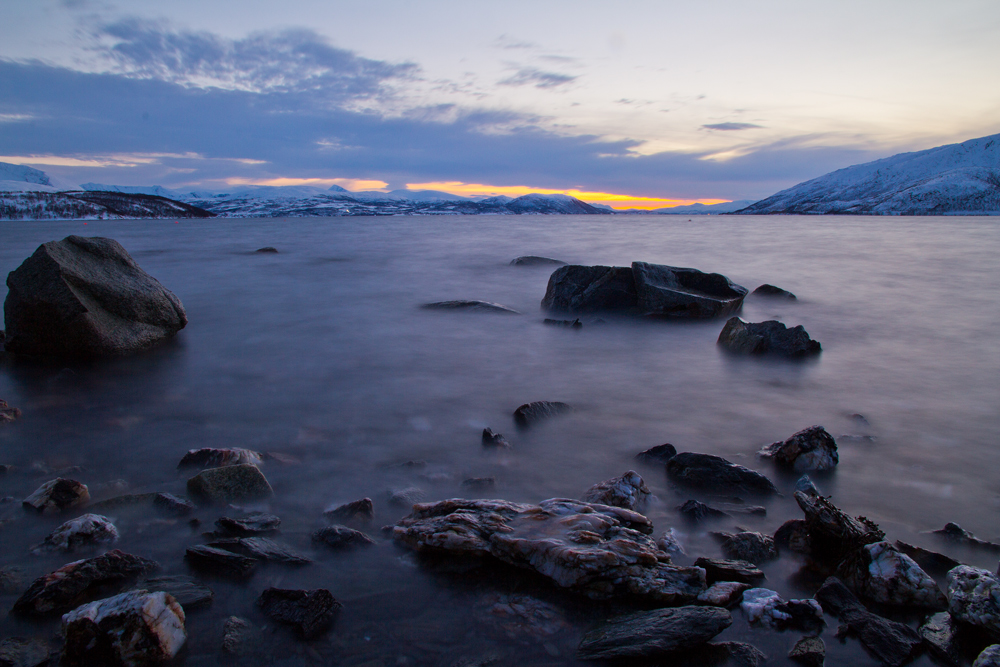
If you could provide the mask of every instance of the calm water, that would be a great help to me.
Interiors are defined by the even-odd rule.
[[[682,522],[674,508],[692,495],[671,488],[662,470],[633,462],[635,452],[669,441],[680,450],[718,454],[770,474],[787,496],[769,501],[767,518],[739,519],[742,527],[771,533],[786,519],[802,516],[789,494],[794,482],[755,458],[757,448],[815,423],[836,435],[875,435],[875,442],[840,440],[841,466],[818,484],[841,508],[879,521],[891,538],[912,541],[995,571],[996,556],[957,550],[924,533],[953,520],[985,539],[999,539],[1000,325],[1000,218],[477,216],[473,217],[3,223],[0,274],[13,270],[43,242],[74,234],[112,236],[183,302],[191,322],[173,344],[141,357],[72,369],[0,365],[0,397],[24,411],[21,421],[0,428],[0,463],[85,467],[76,477],[90,485],[124,478],[133,490],[183,493],[185,479],[174,467],[188,448],[237,446],[295,455],[303,464],[264,467],[277,495],[267,507],[284,519],[282,540],[316,557],[317,563],[301,570],[266,567],[245,586],[212,581],[217,597],[211,609],[190,614],[186,664],[216,664],[223,617],[237,613],[265,626],[251,602],[266,585],[327,587],[346,605],[330,635],[305,646],[281,630],[264,633],[275,664],[450,664],[492,652],[530,664],[569,664],[582,630],[607,611],[504,572],[487,577],[432,569],[386,541],[360,555],[313,552],[308,540],[329,505],[368,496],[376,502],[376,530],[408,513],[387,503],[389,490],[417,486],[432,500],[467,495],[459,485],[469,477],[496,475],[498,489],[485,495],[530,503],[554,496],[578,497],[594,483],[636,468],[657,496],[648,513],[659,531],[676,526],[690,557],[720,554],[714,538]],[[825,349],[817,361],[804,363],[732,359],[714,346],[723,322],[671,323],[606,320],[573,330],[544,326],[539,306],[552,267],[509,267],[511,258],[529,253],[581,264],[626,265],[635,259],[722,273],[751,290],[765,281],[795,292],[797,303],[747,298],[743,318],[801,324]],[[509,641],[476,619],[484,595],[530,590],[564,607],[574,627],[546,643]],[[182,549],[204,539],[184,522],[162,525],[141,514],[119,517],[123,549],[158,559],[166,573],[186,573]],[[22,516],[15,506],[15,522],[4,527],[0,564],[19,564],[32,578],[68,561],[64,556],[29,557],[27,551],[62,520]],[[577,410],[527,433],[516,432],[510,412],[532,400],[565,400]],[[800,635],[749,628],[737,610],[734,626],[721,636],[755,642],[779,664]],[[449,299],[484,299],[517,308],[519,316],[421,310],[419,303]],[[767,566],[769,586],[790,597],[811,596],[810,584],[791,577],[802,563],[787,557]],[[841,660],[875,665],[853,642],[839,643],[828,620],[828,665]],[[0,496],[24,497],[46,478],[22,473],[0,478]],[[4,617],[0,634],[52,634],[59,624],[28,624]],[[515,448],[499,455],[479,446],[486,425],[507,435]],[[207,530],[221,509],[198,511]],[[850,414],[862,413],[872,426],[860,428]],[[253,254],[261,246],[276,246],[280,254]],[[398,466],[410,460],[427,461],[423,468]],[[0,604],[6,610],[17,596],[4,595]],[[732,520],[708,528],[729,531]]]

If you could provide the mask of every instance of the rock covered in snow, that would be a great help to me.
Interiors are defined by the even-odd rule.
[[[414,506],[413,512],[393,527],[392,536],[398,542],[418,551],[435,551],[461,555],[492,556],[504,562],[534,570],[548,577],[560,586],[578,591],[594,599],[634,596],[664,604],[683,604],[694,600],[706,587],[703,569],[671,565],[669,555],[660,549],[649,535],[653,527],[646,517],[630,510],[566,499],[550,499],[536,505],[517,504],[499,500],[475,500],[454,499]]]
[[[780,629],[791,627],[806,631],[815,630],[824,626],[822,606],[814,599],[785,601],[774,591],[762,588],[752,588],[744,591],[740,607],[751,623],[759,623]]]
[[[802,325],[789,328],[784,324],[775,320],[769,320],[762,322],[748,322],[734,316],[727,321],[717,340],[717,344],[733,353],[755,355],[770,355],[797,358],[818,354],[822,349],[819,342],[810,338]]]
[[[264,475],[257,466],[250,464],[236,464],[223,467],[205,469],[187,481],[187,492],[195,497],[211,502],[240,502],[267,499],[273,495],[273,490]]]
[[[23,501],[23,506],[27,509],[34,510],[44,514],[50,514],[64,511],[84,504],[89,501],[90,495],[87,486],[75,480],[58,478],[44,483]]]
[[[190,450],[184,455],[179,463],[178,468],[198,467],[203,468],[216,468],[235,465],[260,465],[264,459],[262,454],[252,450],[241,448],[200,448]]]
[[[641,476],[634,471],[629,471],[619,477],[603,481],[591,487],[585,494],[583,498],[584,502],[608,505],[636,511],[642,509],[651,494]]]
[[[120,665],[124,667],[139,667],[165,663],[175,656],[186,641],[185,612],[172,596],[163,592],[132,591],[83,605],[63,616],[63,630],[66,638],[61,661],[69,667],[90,667],[94,665]]]
[[[947,574],[949,605],[949,613],[957,621],[977,627],[995,640],[1000,642],[1000,578],[990,571],[962,565],[953,569]]]
[[[578,649],[578,657],[587,660],[602,660],[632,658],[653,658],[703,644],[731,625],[732,617],[725,609],[714,607],[687,606],[635,613],[611,619],[601,626],[584,634]]]
[[[666,466],[668,477],[676,483],[693,488],[707,489],[722,493],[744,493],[766,495],[778,493],[777,489],[769,479],[760,473],[740,465],[734,464],[722,457],[706,454],[686,452],[678,454],[669,461]]]
[[[109,518],[94,514],[86,514],[74,519],[63,523],[40,544],[32,549],[37,553],[56,551],[71,552],[82,547],[113,543],[118,539],[119,535],[117,530]]]
[[[817,425],[806,428],[794,434],[786,440],[773,443],[765,447],[759,452],[760,456],[774,460],[777,464],[792,468],[798,472],[831,470],[839,463],[836,440],[822,426]]]
[[[934,580],[921,569],[913,560],[887,541],[881,541],[861,546],[851,564],[842,568],[842,578],[845,583],[863,596],[880,604],[933,609],[946,609],[948,601]]]

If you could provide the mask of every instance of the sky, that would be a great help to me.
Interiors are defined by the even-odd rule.
[[[341,186],[351,190],[436,189],[464,195],[564,193],[623,209],[763,198],[789,186],[853,164],[1000,132],[1000,3],[995,0],[839,0],[832,2],[789,0],[616,1],[508,0],[493,3],[443,0],[290,0],[282,3],[260,0],[0,0],[0,161],[39,167],[61,182],[222,189],[243,184]]]

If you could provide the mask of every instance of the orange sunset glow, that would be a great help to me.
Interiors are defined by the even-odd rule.
[[[517,197],[532,193],[551,195],[556,194],[568,195],[587,202],[604,204],[616,209],[634,208],[647,210],[689,205],[697,203],[708,205],[728,202],[728,199],[679,199],[644,197],[613,193],[585,191],[574,189],[554,189],[525,186],[497,186],[457,181],[439,182],[408,183],[406,187],[410,190],[438,190],[464,196],[495,196],[502,195]]]

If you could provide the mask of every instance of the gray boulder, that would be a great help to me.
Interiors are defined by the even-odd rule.
[[[685,452],[678,454],[667,462],[666,468],[668,477],[674,482],[688,487],[711,490],[722,493],[745,493],[765,495],[778,493],[777,489],[769,479],[760,473],[733,463],[721,457],[705,454]]]
[[[81,359],[122,355],[151,347],[174,335],[187,324],[187,316],[177,297],[139,267],[120,244],[109,238],[69,236],[61,241],[53,241],[44,244],[7,277],[8,294],[4,304],[7,350],[18,354],[69,359]]]
[[[593,486],[585,493],[583,500],[587,502],[608,505],[638,511],[643,508],[650,495],[650,491],[639,474],[634,471],[629,471],[622,476],[601,482]]]
[[[568,265],[559,268],[551,274],[546,291],[541,303],[542,308],[548,311],[574,313],[613,312],[628,314],[638,314],[638,306],[635,282],[630,267],[589,266]]]
[[[949,603],[935,581],[920,568],[913,560],[887,541],[879,541],[860,547],[849,561],[841,566],[842,578],[845,583],[864,597],[880,604],[912,608],[945,609]]]
[[[764,354],[796,358],[817,354],[822,350],[820,343],[812,339],[801,325],[790,328],[778,321],[772,320],[757,323],[747,322],[738,317],[731,317],[720,333],[717,344],[730,351],[739,354],[760,355]]]
[[[706,606],[687,606],[631,614],[611,619],[601,626],[587,633],[582,639],[578,649],[578,658],[589,660],[601,660],[631,658],[652,658],[697,646],[710,640],[732,624],[731,614],[723,608]]]
[[[947,574],[949,605],[949,612],[956,621],[974,626],[987,634],[995,641],[1000,641],[1000,578],[989,571],[963,565],[952,570]]]
[[[984,649],[975,660],[972,667],[1000,667],[1000,644],[994,644]]]
[[[779,465],[792,468],[798,472],[831,470],[839,463],[836,440],[821,426],[815,425],[797,432],[784,441],[775,442],[762,448],[758,455],[774,460]]]
[[[216,468],[205,469],[187,481],[187,490],[190,495],[209,502],[240,502],[265,499],[273,495],[273,491],[264,475],[256,466],[249,464],[240,464]]]
[[[633,261],[632,270],[636,288],[638,310],[645,315],[703,319],[728,315],[741,309],[747,289],[733,283],[722,274],[704,273],[695,269],[674,267]]]

